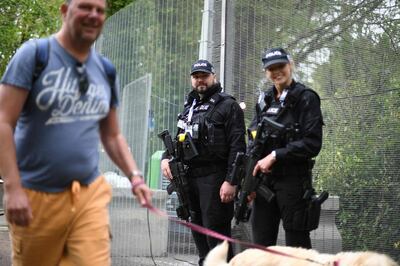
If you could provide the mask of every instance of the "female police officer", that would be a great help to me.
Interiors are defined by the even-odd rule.
[[[252,125],[256,125],[265,117],[284,125],[286,130],[280,131],[272,147],[267,147],[262,159],[257,162],[253,172],[254,177],[259,172],[266,174],[265,184],[276,194],[270,202],[257,195],[254,201],[253,210],[251,221],[253,230],[254,242],[267,246],[276,244],[280,220],[282,219],[285,231],[286,245],[308,248],[312,248],[309,232],[318,226],[319,213],[313,213],[309,211],[310,196],[308,192],[312,191],[311,180],[312,158],[318,154],[321,148],[323,119],[321,113],[319,96],[312,90],[293,79],[293,64],[284,48],[273,48],[266,51],[262,59],[266,76],[274,85],[266,91],[264,99],[265,107],[260,110],[254,119]]]

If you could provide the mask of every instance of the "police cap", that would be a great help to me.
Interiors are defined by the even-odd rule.
[[[285,63],[289,63],[289,56],[287,52],[282,48],[270,48],[272,49],[268,49],[264,54],[262,58],[263,66],[264,69],[266,69],[272,65],[276,64]]]
[[[209,61],[202,59],[199,60],[192,64],[190,75],[191,75],[197,72],[203,72],[211,74],[214,74],[214,68],[212,64]]]

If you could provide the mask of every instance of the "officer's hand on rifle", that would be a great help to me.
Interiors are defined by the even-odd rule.
[[[254,168],[253,172],[253,176],[256,176],[257,172],[260,171],[266,174],[270,172],[273,164],[274,164],[276,160],[275,156],[271,153],[259,161],[258,161]]]
[[[161,162],[161,168],[162,174],[170,180],[174,179],[173,178],[169,165],[169,159],[163,159]]]
[[[247,199],[250,204],[256,197],[256,192],[252,192],[248,195]]]
[[[232,185],[228,182],[226,181],[225,180],[220,189],[220,194],[221,202],[226,203],[227,203],[233,200],[235,195],[236,188],[237,187]]]

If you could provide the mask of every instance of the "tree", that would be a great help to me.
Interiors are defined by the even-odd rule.
[[[134,3],[137,0],[107,0],[107,16],[111,16],[117,12],[121,9],[125,7],[130,4]]]
[[[59,28],[60,22],[58,8],[62,1],[63,0],[2,0],[0,3],[0,73],[3,73],[8,62],[17,49],[21,44],[29,39],[51,34]]]
[[[234,36],[235,48],[229,55],[233,60],[234,93],[244,98],[248,106],[253,106],[259,85],[264,79],[260,59],[262,51],[269,47],[282,46],[292,53],[294,60],[297,65],[296,78],[306,83],[320,94],[325,123],[323,150],[318,157],[315,172],[319,174],[316,183],[319,188],[328,190],[332,194],[340,196],[340,209],[337,225],[341,232],[344,249],[373,249],[388,253],[399,260],[400,216],[397,202],[400,200],[399,157],[400,148],[398,137],[400,132],[399,115],[400,88],[399,84],[400,46],[399,42],[400,8],[398,1],[388,0],[362,0],[352,1],[342,0],[326,1],[304,0],[282,1],[266,1],[244,0],[235,2],[234,9],[235,26],[228,35]],[[251,117],[253,112],[246,112],[246,117]]]
[[[26,41],[33,38],[37,38],[47,36],[57,31],[61,27],[61,22],[59,8],[64,1],[65,0],[0,0],[0,73],[4,72],[6,66],[18,47],[19,47]],[[112,15],[122,8],[136,1],[137,0],[107,0],[109,8],[107,12],[108,17]]]

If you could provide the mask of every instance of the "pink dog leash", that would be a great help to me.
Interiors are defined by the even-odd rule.
[[[296,259],[308,261],[317,264],[322,265],[326,265],[326,264],[310,259],[297,257],[286,253],[271,249],[267,247],[260,245],[243,241],[236,239],[231,238],[209,229],[203,227],[196,224],[192,223],[169,216],[166,212],[161,211],[161,210],[154,207],[150,204],[144,205],[152,212],[184,226],[189,228],[195,231],[221,240],[225,240],[230,242],[235,243],[241,244],[252,248],[256,248],[264,251],[279,255]],[[339,261],[337,260],[333,262],[333,266],[339,266]]]

